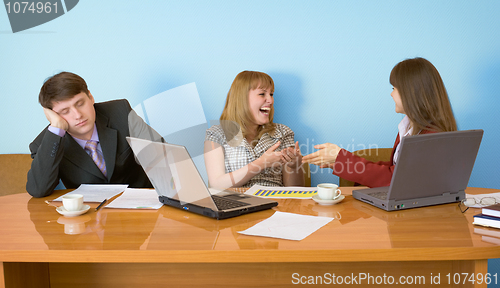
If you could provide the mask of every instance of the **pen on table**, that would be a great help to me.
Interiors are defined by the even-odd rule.
[[[94,210],[97,211],[107,202],[107,199],[105,199],[97,206],[98,207]]]

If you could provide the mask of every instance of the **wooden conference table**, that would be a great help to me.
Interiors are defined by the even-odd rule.
[[[280,205],[270,210],[219,221],[165,206],[158,210],[118,210],[105,208],[95,212],[93,208],[86,214],[72,218],[63,217],[43,201],[58,198],[66,189],[43,199],[31,198],[27,193],[0,197],[0,287],[170,287],[222,287],[254,286],[277,287],[308,283],[350,282],[346,286],[364,287],[383,283],[414,283],[408,286],[456,287],[452,281],[463,283],[463,273],[478,273],[487,276],[487,259],[500,258],[500,246],[483,240],[482,235],[474,233],[476,226],[472,225],[472,217],[481,210],[472,208],[463,215],[456,203],[389,213],[362,203],[348,196],[341,203],[331,206],[320,206],[312,200],[278,200]],[[302,241],[294,241],[242,235],[238,233],[271,216],[276,211],[333,217],[337,218]],[[466,192],[472,194],[488,193],[496,190],[479,188],[468,188]],[[486,285],[466,281],[461,287],[486,287]],[[343,187],[343,195],[350,195],[353,187]],[[492,275],[491,281],[500,281]],[[500,230],[480,228],[496,232]]]

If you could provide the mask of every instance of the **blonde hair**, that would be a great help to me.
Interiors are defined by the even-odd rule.
[[[390,78],[390,82],[398,91],[400,95],[404,111],[410,120],[413,130],[412,135],[418,134],[421,130],[426,130],[439,132],[456,131],[457,125],[448,96],[446,89],[438,71],[429,61],[423,58],[406,59],[396,65],[391,72]]]
[[[227,95],[225,106],[220,118],[222,128],[226,131],[224,123],[231,121],[236,122],[240,127],[243,137],[246,137],[248,133],[248,124],[256,121],[255,120],[249,108],[249,91],[260,88],[269,90],[274,94],[274,83],[271,77],[265,73],[254,71],[243,71],[236,76]],[[274,108],[272,106],[269,115],[269,122],[266,124],[258,127],[256,140],[260,139],[262,135],[266,133],[273,134],[275,130],[275,126],[273,122]]]

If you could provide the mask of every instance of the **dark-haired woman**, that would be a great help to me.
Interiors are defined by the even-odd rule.
[[[372,162],[351,153],[334,144],[327,143],[314,146],[319,150],[303,157],[302,162],[318,165],[322,168],[332,168],[334,174],[342,178],[370,187],[389,186],[398,157],[401,139],[405,136],[439,132],[456,131],[457,127],[446,89],[437,69],[427,60],[422,58],[406,59],[398,64],[392,69],[390,76],[390,82],[393,87],[391,95],[395,103],[395,112],[406,115],[397,127],[399,131],[392,152],[390,161]]]

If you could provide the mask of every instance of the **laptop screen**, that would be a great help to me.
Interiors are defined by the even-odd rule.
[[[182,204],[195,202],[204,199],[203,204],[208,208],[218,211],[204,182],[185,147],[177,145],[169,144],[130,137],[126,137],[138,161],[144,170],[158,194],[173,199],[179,200]],[[205,200],[210,197],[210,201]]]
[[[460,131],[437,133],[404,137],[401,143],[402,147],[398,161],[391,182],[390,199],[402,200],[437,195],[448,192],[455,193],[465,189],[469,180],[480,144],[483,132],[482,130],[470,130],[466,131]]]

